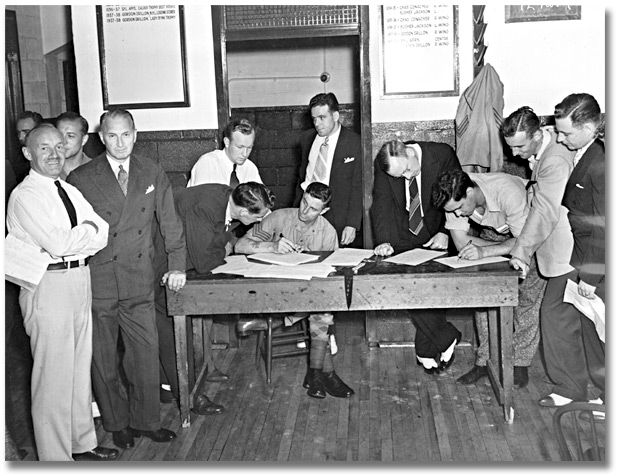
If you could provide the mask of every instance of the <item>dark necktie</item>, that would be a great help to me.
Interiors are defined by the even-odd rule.
[[[128,175],[127,171],[123,169],[123,165],[119,165],[118,177],[118,181],[121,188],[125,196],[127,195]]]
[[[421,204],[417,182],[417,180],[413,177],[409,186],[410,195],[409,218],[409,231],[415,235],[418,235],[423,225],[422,215],[421,210]]]
[[[68,195],[61,185],[60,180],[55,180],[54,182],[58,190],[59,195],[66,209],[69,216],[72,228],[77,226],[77,216],[76,211]]]
[[[230,187],[234,188],[238,186],[240,182],[239,181],[236,172],[237,164],[234,164],[233,166],[233,170],[230,177]]]

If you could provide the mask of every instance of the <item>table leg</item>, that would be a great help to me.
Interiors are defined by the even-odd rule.
[[[513,322],[514,314],[514,307],[499,307],[499,318],[501,329],[501,343],[502,381],[505,421],[512,425],[514,418],[514,398],[513,396],[514,390],[513,386],[514,382],[514,359],[513,336],[514,326]]]
[[[189,375],[187,338],[186,321],[186,316],[174,316],[175,349],[176,349],[177,368],[179,389],[180,408],[182,427],[190,427],[190,408],[188,375]]]

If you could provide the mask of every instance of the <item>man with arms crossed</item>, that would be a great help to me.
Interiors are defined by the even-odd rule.
[[[34,128],[27,135],[23,152],[31,167],[29,174],[12,192],[7,209],[7,226],[10,233],[37,247],[52,259],[35,291],[21,288],[19,300],[26,332],[29,336],[33,359],[31,383],[31,411],[39,461],[110,460],[117,458],[118,451],[97,446],[92,410],[91,369],[92,347],[91,279],[88,258],[106,246],[108,238],[108,224],[99,216],[76,188],[59,179],[65,156],[63,138],[59,131],[51,125],[44,124]]]

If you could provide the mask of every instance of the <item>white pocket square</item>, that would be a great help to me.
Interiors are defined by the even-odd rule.
[[[151,184],[146,190],[145,194],[149,194],[151,192],[155,190],[154,185]]]
[[[584,189],[584,187],[577,183],[576,182],[576,187],[580,189]]]
[[[348,163],[354,161],[355,159],[355,157],[346,157],[348,158],[344,158],[344,163]]]

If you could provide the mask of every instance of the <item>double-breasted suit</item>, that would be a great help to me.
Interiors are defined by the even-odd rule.
[[[375,161],[374,174],[373,201],[370,211],[375,246],[389,242],[397,253],[421,247],[440,231],[450,236],[445,227],[445,213],[432,205],[431,193],[433,185],[442,174],[449,170],[462,168],[453,149],[447,144],[431,142],[418,142],[422,152],[421,161],[421,185],[420,194],[424,225],[417,236],[409,232],[408,212],[406,208],[405,177],[395,178],[380,169]],[[460,336],[460,332],[446,320],[444,309],[410,311],[416,328],[415,346],[418,357],[433,358],[445,350]],[[414,144],[416,141],[409,141],[404,144]]]
[[[330,175],[329,185],[333,192],[330,208],[323,216],[333,225],[340,239],[344,228],[348,226],[356,228],[356,238],[351,246],[357,243],[361,244],[361,230],[363,211],[362,186],[362,162],[361,137],[356,133],[340,125],[340,134],[334,152]],[[304,192],[299,185],[306,180],[306,171],[308,166],[310,151],[317,134],[314,128],[303,133],[300,141],[301,149],[301,165],[299,171],[299,177],[294,206],[298,207]]]
[[[155,161],[132,154],[129,161],[128,187],[126,198],[104,153],[92,161],[77,168],[68,177],[67,181],[78,188],[100,216],[110,225],[108,245],[90,260],[93,296],[93,381],[104,427],[108,431],[119,431],[129,426],[141,430],[156,430],[160,428],[159,407],[159,376],[158,345],[153,296],[153,254],[152,226],[157,218],[164,241],[170,270],[185,270],[186,253],[183,227],[175,211],[172,190],[164,170]],[[119,330],[125,350],[123,365],[130,383],[127,398],[122,390],[117,361],[117,345]]]

